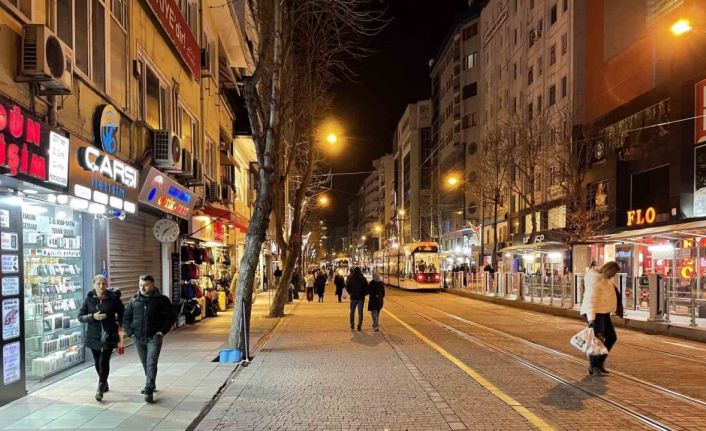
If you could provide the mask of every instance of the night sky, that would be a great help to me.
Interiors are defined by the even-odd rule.
[[[387,16],[392,20],[384,31],[369,42],[369,47],[377,52],[362,62],[352,65],[358,78],[340,82],[334,90],[335,114],[345,129],[345,135],[351,137],[344,153],[330,162],[334,172],[372,171],[372,160],[392,151],[392,138],[395,127],[407,104],[430,97],[429,60],[435,57],[457,14],[468,8],[466,0],[383,0],[382,5],[387,8]],[[347,207],[366,175],[334,177],[333,188],[331,192],[332,206],[324,216],[334,225],[344,225],[347,221]]]

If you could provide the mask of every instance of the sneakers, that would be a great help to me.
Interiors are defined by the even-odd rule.
[[[153,393],[145,393],[145,394],[144,398],[145,402],[150,403],[150,404],[155,403],[154,396],[153,398]]]

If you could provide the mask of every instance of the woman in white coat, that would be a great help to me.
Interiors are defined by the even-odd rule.
[[[612,281],[620,268],[616,262],[611,261],[606,263],[597,270],[592,269],[587,272],[584,279],[585,285],[585,291],[580,311],[581,315],[588,321],[589,327],[593,328],[595,335],[602,341],[609,352],[617,340],[617,336],[610,317],[611,313],[616,313],[622,317],[622,305],[616,288]],[[604,365],[607,355],[590,355],[589,360],[589,374],[609,374]]]

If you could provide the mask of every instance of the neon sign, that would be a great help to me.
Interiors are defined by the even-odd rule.
[[[96,112],[97,125],[95,133],[96,137],[104,151],[109,154],[113,154],[117,151],[118,143],[118,138],[117,134],[120,126],[120,115],[113,105],[108,104],[100,107]]]
[[[25,116],[19,106],[11,104],[7,105],[0,103],[0,166],[8,169],[11,176],[24,175],[40,181],[47,181],[47,163],[46,148],[42,148],[40,140],[41,134],[41,123]]]
[[[138,170],[117,159],[111,158],[101,153],[98,149],[91,147],[82,147],[79,151],[79,164],[86,170],[100,173],[105,177],[115,181],[129,188],[137,188]]]
[[[652,207],[648,207],[643,213],[643,209],[631,210],[627,211],[627,226],[631,226],[635,225],[637,226],[654,223],[656,219],[656,210]]]
[[[194,195],[187,189],[155,168],[150,168],[148,173],[145,177],[139,196],[139,201],[145,204],[152,206],[170,214],[186,219],[190,217],[194,207],[195,203]]]

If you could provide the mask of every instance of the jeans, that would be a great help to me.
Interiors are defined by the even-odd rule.
[[[379,322],[380,310],[372,310],[371,313],[373,324],[373,328],[379,328]]]
[[[595,315],[593,330],[596,335],[601,335],[603,338],[603,343],[610,352],[617,340],[617,335],[611,320],[609,313],[600,313]],[[589,356],[589,366],[602,366],[608,355],[593,355]]]
[[[308,287],[307,285],[306,290],[306,297],[308,302],[312,302],[314,298],[314,288],[312,287]]]
[[[358,328],[362,327],[363,315],[363,311],[365,299],[361,299],[357,300],[351,299],[350,302],[350,325],[352,329],[354,325],[355,311],[357,307],[358,310]]]
[[[92,353],[94,359],[94,363],[96,371],[99,377],[99,383],[103,384],[107,383],[108,378],[110,370],[110,359],[112,352],[112,348],[105,348],[100,350],[90,349]]]
[[[135,340],[135,345],[146,376],[145,391],[146,395],[155,391],[156,385],[156,379],[158,368],[158,360],[162,345],[162,341],[163,337],[156,335],[147,340],[146,343],[141,342],[144,340]]]

